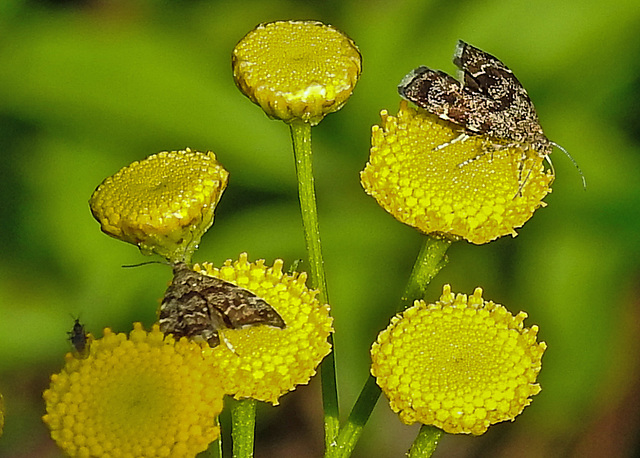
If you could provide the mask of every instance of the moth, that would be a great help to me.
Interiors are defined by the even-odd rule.
[[[80,323],[79,319],[75,319],[75,322],[71,331],[67,333],[69,337],[69,340],[75,349],[78,354],[84,355],[88,349],[88,336],[85,330],[85,326]]]
[[[171,333],[177,338],[184,336],[196,340],[205,340],[212,348],[220,344],[220,331],[226,329],[241,329],[249,326],[266,325],[282,329],[286,327],[284,320],[267,302],[250,291],[215,277],[208,276],[194,271],[183,262],[179,262],[173,265],[173,278],[162,300],[159,315],[159,325],[162,332]]]
[[[458,141],[463,141],[472,136],[487,136],[507,142],[505,144],[495,144],[495,148],[518,147],[524,151],[533,150],[551,164],[549,156],[555,146],[565,153],[578,169],[584,181],[584,177],[575,161],[564,148],[547,138],[540,124],[536,110],[526,90],[509,68],[497,58],[459,39],[452,62],[459,68],[459,81],[441,70],[433,70],[425,66],[418,67],[405,76],[398,86],[398,92],[402,97],[433,114],[462,128],[462,133],[451,141],[437,147],[441,149]]]

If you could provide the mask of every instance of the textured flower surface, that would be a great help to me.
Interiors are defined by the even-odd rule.
[[[332,319],[329,314],[329,306],[318,301],[317,291],[308,289],[305,283],[307,278],[306,273],[283,274],[283,260],[275,260],[273,267],[265,266],[263,259],[251,264],[243,252],[237,261],[228,260],[218,269],[207,263],[194,266],[194,270],[217,277],[251,291],[271,305],[287,324],[284,329],[263,325],[237,329],[226,329],[221,331],[229,345],[219,345],[213,349],[217,367],[223,375],[224,391],[238,399],[251,398],[277,404],[279,397],[301,384],[306,384],[315,373],[318,365],[331,349],[327,339],[332,330]]]
[[[262,108],[268,116],[288,122],[300,120],[316,125],[326,114],[339,110],[350,96],[361,73],[361,56],[353,41],[334,27],[313,21],[278,21],[259,25],[242,39],[233,50],[232,59],[233,74],[237,85],[247,97]]]
[[[214,152],[202,153],[188,149],[181,151],[162,152],[133,163],[102,182],[94,192],[89,201],[91,210],[104,232],[116,238],[137,245],[144,254],[156,253],[173,262],[189,260],[201,237],[213,223],[215,208],[227,184],[228,172],[217,162]]]
[[[375,198],[382,207],[400,221],[414,227],[427,234],[445,234],[451,238],[463,238],[475,244],[482,244],[505,235],[516,235],[515,228],[521,227],[533,214],[538,207],[546,205],[542,200],[551,190],[549,186],[553,180],[553,172],[544,170],[542,157],[530,150],[525,153],[517,148],[501,148],[493,150],[494,140],[476,136],[436,149],[460,135],[453,124],[441,120],[423,110],[411,108],[403,100],[397,116],[391,116],[385,111],[381,112],[382,124],[372,128],[372,144],[369,161],[361,174],[361,182],[366,192]]]
[[[547,344],[536,340],[539,327],[523,328],[523,322],[527,315],[523,311],[514,316],[502,306],[482,299],[482,290],[478,287],[471,296],[453,294],[449,285],[445,285],[441,299],[433,305],[418,301],[401,315],[394,317],[389,327],[380,333],[372,348],[372,373],[389,400],[391,407],[407,425],[417,422],[438,427],[449,433],[483,434],[491,424],[514,419],[531,401],[530,397],[540,392],[540,386],[535,382],[541,367],[541,358]]]
[[[79,359],[71,353],[66,354],[66,364],[61,372],[51,377],[51,385],[44,393],[47,414],[42,418],[50,428],[52,437],[62,449],[71,456],[90,457],[194,457],[220,435],[214,419],[222,410],[223,392],[220,385],[220,377],[211,372],[211,349],[183,339],[176,343],[172,337],[165,337],[155,325],[150,333],[143,330],[141,323],[136,323],[130,335],[113,333],[109,328],[105,329],[103,338],[92,341],[87,358]]]

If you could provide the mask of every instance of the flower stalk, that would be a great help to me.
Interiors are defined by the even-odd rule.
[[[253,457],[254,447],[255,423],[257,401],[250,399],[234,400],[230,400],[231,405],[232,427],[233,453],[233,458],[249,458]]]
[[[205,453],[201,454],[203,458],[223,458],[222,443],[222,435],[219,435],[217,439],[211,443],[209,447]],[[214,421],[216,427],[220,428],[220,418],[221,417],[217,416]]]
[[[309,123],[299,121],[290,124],[293,146],[303,226],[305,240],[308,252],[312,286],[320,291],[319,300],[324,303],[328,303],[327,287],[320,239],[312,159],[311,136],[311,127]]]
[[[308,254],[312,287],[319,290],[319,299],[321,303],[328,303],[328,297],[325,271],[321,247],[313,172],[311,138],[311,124],[304,122],[298,121],[290,123],[290,127],[293,146],[304,235]],[[320,366],[324,412],[325,445],[327,449],[331,448],[339,431],[339,413],[334,352],[332,350]],[[333,340],[330,334],[329,341],[333,349]]]
[[[408,458],[430,458],[438,445],[440,440],[444,433],[445,432],[440,429],[430,425],[423,425],[421,428],[419,433],[411,447],[408,454]]]
[[[422,247],[419,253],[401,299],[399,310],[413,303],[409,298],[422,298],[429,283],[447,263],[446,251],[451,244],[450,240],[426,236]],[[326,458],[345,458],[350,456],[379,398],[381,391],[374,377],[370,373],[345,425],[341,430],[334,447],[327,450]]]
[[[423,244],[417,258],[404,291],[401,297],[401,308],[396,312],[399,312],[412,305],[414,300],[423,298],[426,288],[437,274],[447,263],[446,251],[452,243],[452,239],[430,236],[425,236]]]

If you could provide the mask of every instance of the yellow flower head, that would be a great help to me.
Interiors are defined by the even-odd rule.
[[[452,293],[449,285],[445,285],[440,300],[434,304],[418,301],[401,315],[394,317],[388,328],[381,332],[372,347],[372,373],[390,402],[390,406],[407,425],[417,422],[438,427],[449,433],[483,434],[491,424],[514,419],[531,401],[530,397],[540,392],[540,386],[535,382],[541,367],[541,358],[547,344],[536,341],[538,327],[524,328],[522,323],[528,314],[521,312],[514,316],[502,306],[482,299],[482,290],[478,287],[472,296]]]
[[[184,339],[177,342],[171,337],[165,337],[155,325],[150,333],[145,332],[140,323],[136,323],[129,337],[114,333],[108,328],[104,330],[104,338],[92,341],[87,358],[79,359],[71,353],[66,354],[66,365],[60,373],[51,376],[51,385],[44,393],[47,414],[42,418],[50,428],[52,437],[62,449],[71,456],[114,457],[119,456],[142,457],[194,457],[219,436],[219,427],[215,425],[215,419],[222,409],[223,392],[220,385],[220,377],[211,373],[211,349]]]
[[[266,267],[263,259],[253,263],[248,262],[247,253],[242,253],[237,261],[227,260],[219,270],[208,263],[194,266],[195,270],[207,275],[211,275],[246,289],[263,299],[280,315],[286,324],[284,329],[263,325],[253,326],[240,329],[225,329],[221,331],[228,344],[216,346],[213,350],[216,359],[215,364],[224,377],[223,381],[225,392],[238,398],[250,398],[278,404],[278,398],[300,384],[306,384],[315,373],[318,365],[331,349],[327,339],[332,330],[332,319],[329,314],[329,306],[318,301],[317,291],[308,289],[305,284],[307,277],[306,273],[283,274],[283,260],[275,260],[273,267]]]
[[[202,236],[213,223],[215,208],[227,184],[228,172],[217,162],[214,152],[203,153],[187,149],[183,151],[162,152],[133,163],[102,182],[94,192],[89,202],[94,217],[100,222],[102,231],[121,240],[137,245],[144,254],[155,253],[173,262],[189,261]]]
[[[361,182],[366,192],[375,198],[380,205],[397,219],[427,234],[444,234],[451,238],[463,238],[475,244],[482,244],[508,234],[516,235],[515,228],[521,227],[533,214],[538,207],[546,205],[542,200],[549,192],[553,176],[551,171],[544,172],[543,158],[534,151],[525,151],[511,147],[492,150],[493,139],[477,136],[453,143],[441,149],[435,149],[460,135],[454,125],[424,111],[408,107],[406,102],[402,100],[397,117],[390,116],[385,109],[381,112],[382,124],[372,128],[372,144],[369,161],[361,174]]]
[[[247,97],[262,108],[268,116],[289,122],[299,119],[316,126],[326,114],[339,110],[350,96],[361,73],[361,57],[355,43],[343,33],[331,26],[316,21],[278,21],[259,25],[242,39],[233,50],[232,59],[233,74],[237,85]]]

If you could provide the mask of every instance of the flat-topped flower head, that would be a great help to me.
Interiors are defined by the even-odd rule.
[[[282,260],[276,260],[272,267],[266,266],[263,259],[250,264],[246,253],[242,253],[237,261],[228,260],[218,269],[207,263],[194,266],[194,270],[216,277],[246,289],[263,299],[279,314],[286,324],[284,328],[262,325],[248,327],[240,329],[225,329],[220,331],[222,340],[226,340],[226,345],[221,344],[213,349],[217,371],[223,375],[224,391],[238,399],[251,398],[277,404],[279,397],[301,384],[307,384],[321,361],[332,350],[327,340],[332,331],[332,320],[328,304],[321,304],[317,298],[318,291],[306,288],[307,273],[284,274]]]
[[[94,192],[89,202],[94,217],[100,222],[102,231],[121,240],[137,245],[144,254],[156,253],[172,262],[189,261],[202,236],[213,223],[214,211],[228,182],[228,172],[217,162],[214,152],[201,153],[188,148],[182,151],[162,152],[133,163],[102,182]]]
[[[288,123],[299,120],[315,125],[319,123],[326,114],[339,110],[350,96],[361,73],[361,56],[354,42],[342,32],[331,26],[315,21],[278,21],[261,24],[247,34],[235,47],[232,54],[233,75],[237,85],[247,97],[262,108],[269,117],[283,120]]]
[[[542,157],[532,150],[526,151],[511,147],[492,150],[495,140],[476,136],[438,148],[460,135],[453,124],[442,120],[424,110],[411,108],[402,100],[397,116],[390,116],[385,109],[381,113],[382,125],[373,127],[369,162],[361,173],[361,182],[366,192],[398,220],[415,228],[426,234],[444,235],[454,239],[463,238],[475,244],[483,244],[505,235],[516,235],[515,228],[521,227],[533,214],[537,208],[546,205],[542,200],[551,190],[549,186],[553,180],[553,172],[544,170]]]
[[[449,433],[483,434],[490,425],[507,420],[514,420],[540,391],[536,379],[541,367],[541,359],[547,344],[537,341],[538,327],[525,328],[522,323],[528,314],[521,312],[514,316],[503,306],[482,299],[482,290],[478,287],[471,296],[453,294],[449,285],[445,285],[440,300],[432,305],[420,300],[392,320],[388,328],[381,332],[372,347],[372,373],[388,399],[391,407],[405,424],[421,423],[438,427]]]
[[[61,372],[51,377],[51,385],[43,394],[46,404],[46,414],[43,419],[50,429],[52,438],[69,456],[88,457],[195,457],[220,435],[214,420],[223,408],[223,392],[220,385],[220,376],[212,372],[211,349],[185,339],[177,342],[161,333],[157,325],[149,332],[144,331],[140,323],[136,323],[130,335],[113,333],[109,328],[104,330],[104,338],[93,340],[87,358],[81,359],[72,353],[66,354],[66,364]]]

